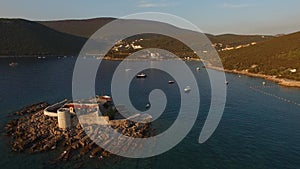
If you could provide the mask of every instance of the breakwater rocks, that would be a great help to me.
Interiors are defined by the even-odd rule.
[[[17,115],[21,116],[27,114],[34,113],[45,109],[49,104],[45,102],[41,102],[39,103],[33,104],[25,107],[15,113],[15,115]]]
[[[60,129],[56,117],[50,117],[43,114],[43,110],[48,104],[43,102],[36,104],[24,108],[16,114],[21,115],[7,123],[5,128],[8,136],[10,136],[11,140],[10,142],[12,150],[16,152],[35,153],[54,151],[61,151],[60,155],[55,159],[53,159],[53,162],[75,160],[83,156],[87,156],[91,158],[104,158],[113,155],[104,150],[92,141],[80,124],[76,116],[72,116],[71,119],[72,127],[66,130]],[[138,123],[127,120],[114,121],[114,122],[107,126],[122,134],[128,136],[141,138],[150,137],[152,132],[150,123]],[[103,126],[97,128],[97,125],[86,126],[92,128],[93,128],[94,136],[100,136],[105,134],[105,139],[102,141],[108,141],[114,139],[104,131]],[[134,146],[129,144],[128,146]]]

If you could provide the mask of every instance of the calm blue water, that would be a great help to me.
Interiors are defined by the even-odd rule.
[[[229,82],[226,108],[220,124],[213,136],[205,144],[198,144],[198,138],[209,107],[210,99],[209,83],[204,80],[207,76],[204,70],[194,73],[199,83],[199,88],[201,95],[201,105],[199,115],[195,126],[184,140],[169,152],[155,157],[144,159],[107,159],[103,161],[92,160],[85,163],[81,168],[176,168],[180,169],[184,168],[235,169],[255,169],[260,168],[269,169],[300,168],[300,106],[295,104],[300,102],[300,90],[295,88],[288,88],[282,87],[267,81],[269,88],[261,88],[261,90],[292,101],[293,103],[289,103],[253,90],[249,87],[260,87],[264,80],[250,77],[231,74],[226,75]],[[70,57],[59,59],[55,57],[46,59],[28,58],[0,58],[0,124],[2,129],[4,124],[10,119],[12,113],[25,105],[41,101],[52,103],[65,98],[71,98],[72,73],[75,59]],[[130,89],[130,97],[133,103],[138,109],[143,110],[148,101],[148,93],[155,88],[160,88],[164,90],[168,98],[167,109],[160,118],[152,124],[161,131],[168,128],[176,118],[178,108],[179,90],[176,84],[171,86],[164,83],[171,78],[163,72],[148,69],[149,78],[142,80],[133,80]],[[9,139],[4,136],[3,129],[0,139],[0,162],[1,168],[73,168],[78,164],[68,163],[57,166],[48,165],[48,161],[56,156],[58,152],[45,153],[33,155],[14,153],[10,151],[8,144]],[[116,61],[105,61],[99,74],[96,84],[98,94],[109,94],[112,70],[120,63]],[[198,66],[199,62],[188,62],[193,71]],[[19,62],[18,66],[14,68],[7,66],[12,61]],[[191,100],[191,104],[197,104]]]

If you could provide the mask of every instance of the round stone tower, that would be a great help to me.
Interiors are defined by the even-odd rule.
[[[57,111],[58,119],[58,127],[64,129],[66,129],[71,127],[71,122],[70,113],[68,108],[62,108]]]

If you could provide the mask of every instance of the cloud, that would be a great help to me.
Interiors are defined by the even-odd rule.
[[[162,7],[166,7],[170,6],[170,4],[164,3],[152,3],[145,1],[140,1],[137,6],[141,8],[147,8]]]
[[[251,6],[252,5],[246,4],[236,4],[224,3],[222,6],[222,8],[246,8]]]

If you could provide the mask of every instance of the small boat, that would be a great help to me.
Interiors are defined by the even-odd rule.
[[[200,71],[200,67],[197,67],[196,70],[199,71]]]
[[[176,82],[171,80],[167,82],[169,83],[167,84],[172,84]]]
[[[229,85],[229,82],[227,81],[224,82],[226,83],[224,84]]]
[[[150,104],[148,104],[145,106],[148,110],[150,108]]]
[[[126,72],[131,71],[131,69],[125,69]]]
[[[56,146],[55,145],[51,147],[51,150],[55,150],[56,148]]]
[[[266,83],[266,82],[262,82],[262,83],[265,87]]]
[[[16,62],[12,62],[8,65],[11,67],[15,67],[18,66],[18,63]]]
[[[107,101],[111,101],[112,100],[110,96],[106,95],[102,95],[104,96],[100,96],[101,99]]]
[[[190,86],[186,86],[186,89],[185,87],[184,92],[186,92],[187,93],[191,91],[191,90]]]
[[[140,74],[139,74],[135,77],[140,78],[146,78],[148,76],[146,74],[142,73]]]

